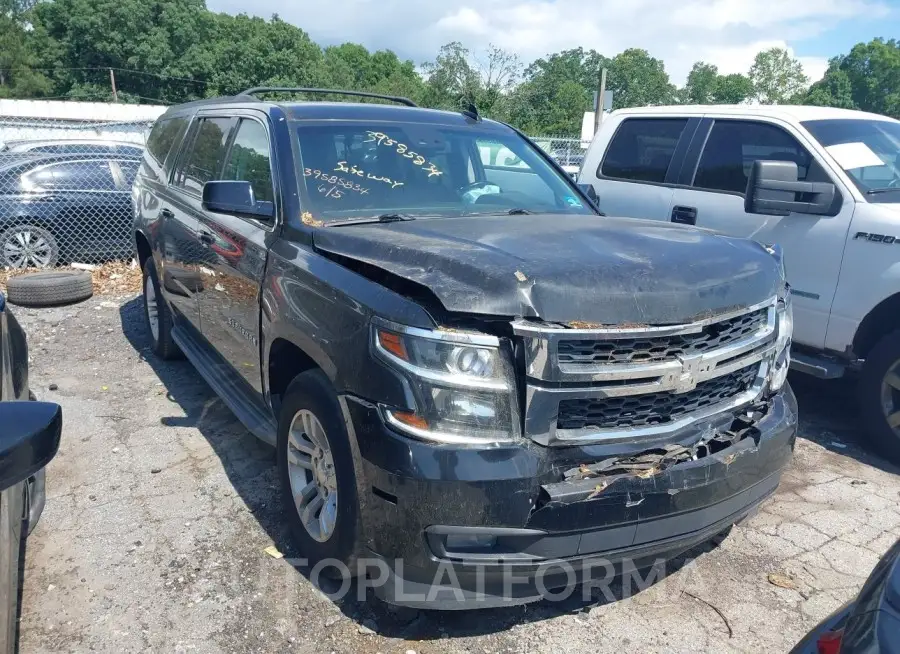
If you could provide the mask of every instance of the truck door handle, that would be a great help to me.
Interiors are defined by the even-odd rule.
[[[672,211],[671,218],[671,222],[683,224],[694,225],[696,224],[697,214],[697,209],[693,207],[679,206],[675,206]]]
[[[199,235],[200,241],[208,245],[212,245],[215,241],[213,234],[209,232],[205,231],[201,231]]]

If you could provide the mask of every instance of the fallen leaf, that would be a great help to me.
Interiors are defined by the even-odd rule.
[[[778,587],[787,589],[796,590],[798,586],[796,582],[791,578],[785,575],[778,573],[768,573],[767,579],[769,583]]]
[[[604,481],[599,484],[595,486],[592,492],[587,499],[593,499],[601,493],[608,487],[608,483]]]
[[[650,468],[637,473],[636,472],[636,477],[643,479],[647,479],[654,476],[660,472],[658,468],[654,466]]]
[[[315,219],[310,212],[306,211],[301,214],[301,220],[303,224],[312,227],[322,227],[325,222]]]
[[[283,554],[273,545],[265,548],[264,552],[272,558],[279,559],[283,558]]]
[[[514,274],[515,274],[516,279],[521,282],[526,282],[527,280],[527,276],[522,272],[517,270]]]

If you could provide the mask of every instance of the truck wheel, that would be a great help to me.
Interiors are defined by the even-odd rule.
[[[88,272],[78,271],[46,271],[19,275],[11,278],[7,282],[7,295],[9,302],[22,306],[39,307],[59,306],[83,301],[91,297],[93,293],[92,275]]]
[[[347,572],[353,577],[357,558],[361,551],[361,533],[355,472],[348,437],[337,398],[328,379],[321,371],[313,370],[298,375],[290,385],[284,396],[278,429],[277,460],[286,518],[299,547],[312,566],[327,559],[344,564],[346,571],[330,565],[322,569],[323,575],[335,577]]]
[[[171,360],[181,357],[181,351],[171,337],[172,319],[170,312],[160,292],[159,284],[153,259],[149,257],[144,265],[143,286],[144,314],[154,353],[164,360]]]
[[[867,355],[862,371],[859,387],[862,415],[867,424],[868,433],[874,446],[885,457],[896,462],[900,462],[900,330],[882,338]]]

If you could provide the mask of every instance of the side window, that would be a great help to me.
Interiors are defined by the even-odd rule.
[[[147,146],[146,150],[153,159],[160,165],[164,163],[174,144],[181,139],[188,124],[188,119],[183,117],[165,119],[156,122],[147,139]]]
[[[792,161],[798,165],[798,176],[801,181],[818,177],[815,173],[818,165],[812,160],[811,156],[796,139],[780,127],[763,122],[717,120],[708,137],[694,178],[693,187],[744,194],[754,161],[765,160]]]
[[[236,121],[232,118],[200,118],[190,153],[182,159],[180,171],[176,175],[175,184],[198,194],[202,193],[203,186],[206,182],[217,178],[222,168],[230,135]]]
[[[250,181],[256,201],[274,202],[269,142],[265,127],[260,123],[251,119],[242,119],[224,169],[223,180]]]
[[[629,180],[661,183],[665,181],[665,177],[682,133],[687,124],[687,119],[651,118],[631,118],[623,121],[614,135],[600,167],[599,176]]]
[[[71,161],[52,164],[35,170],[22,177],[24,183],[40,190],[90,191],[110,191],[115,190],[115,185],[108,162],[101,160],[94,161]]]

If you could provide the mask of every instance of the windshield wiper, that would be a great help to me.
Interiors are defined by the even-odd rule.
[[[417,217],[407,214],[391,212],[382,214],[378,216],[361,218],[331,223],[326,226],[331,227],[336,227],[350,225],[399,222],[404,221],[412,221]]]
[[[527,209],[523,208],[513,208],[505,212],[509,215],[531,215],[533,212]]]
[[[891,192],[895,192],[900,191],[900,187],[880,187],[876,188],[870,189],[866,191],[866,195],[872,195]]]
[[[511,215],[531,215],[535,212],[524,208],[513,208],[506,210],[471,212],[463,213],[463,215],[468,217],[477,216],[488,216]]]

